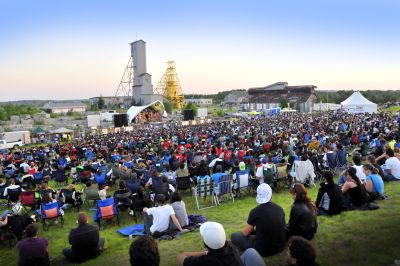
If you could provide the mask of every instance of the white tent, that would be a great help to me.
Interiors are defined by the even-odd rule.
[[[161,113],[163,117],[166,117],[166,114],[164,106],[162,102],[157,100],[147,105],[143,106],[132,106],[128,109],[127,113],[128,117],[128,122],[131,123],[132,123],[133,119],[141,112],[147,108],[152,108],[152,109]]]
[[[342,107],[346,112],[353,113],[376,113],[377,111],[377,104],[374,103],[365,98],[360,92],[354,92],[351,96],[346,99],[345,101],[341,102]]]

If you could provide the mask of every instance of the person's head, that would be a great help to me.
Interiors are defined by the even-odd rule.
[[[304,161],[308,160],[308,156],[305,154],[301,156],[301,161]]]
[[[328,184],[334,184],[333,176],[332,172],[328,171],[323,171],[322,173],[322,177],[325,179]]]
[[[38,228],[37,224],[29,224],[26,228],[25,230],[27,237],[32,238],[36,237],[37,236]]]
[[[88,223],[88,215],[84,212],[79,212],[77,218],[78,224],[80,225],[84,225]]]
[[[158,248],[156,241],[152,237],[148,236],[141,236],[132,243],[129,249],[130,263],[133,266],[158,266],[160,262],[160,256]]]
[[[164,205],[166,200],[166,196],[163,194],[159,194],[156,196],[156,200],[158,204],[159,205]]]
[[[185,167],[185,164],[184,163],[180,163],[180,168],[182,171]]]
[[[394,157],[395,155],[393,149],[390,148],[385,151],[387,152],[385,152],[388,157]]]
[[[217,173],[221,173],[222,171],[222,166],[221,165],[217,165],[215,168],[215,172]]]
[[[10,178],[9,181],[10,185],[15,185],[15,179],[14,178]]]
[[[204,244],[207,249],[212,250],[218,250],[224,247],[226,242],[226,236],[225,231],[222,225],[216,222],[204,222],[200,227],[200,233],[203,239]]]
[[[87,189],[89,187],[91,187],[92,183],[92,181],[88,180],[90,181],[87,181],[85,185],[86,185]]]
[[[375,164],[376,163],[376,159],[374,155],[368,155],[366,158],[366,159],[369,164]]]
[[[120,180],[118,185],[120,190],[122,190],[126,189],[126,184],[124,180]]]
[[[362,159],[360,155],[359,154],[355,154],[353,157],[353,159],[352,159],[354,164],[358,166],[362,165],[361,164],[361,159]]]
[[[346,180],[349,181],[353,180],[355,181],[357,185],[361,185],[361,183],[359,179],[356,174],[357,172],[356,168],[352,167],[351,166],[348,170],[347,168],[346,175]]]
[[[180,193],[176,192],[174,192],[171,196],[171,203],[178,202],[180,202],[182,199]]]
[[[377,174],[377,169],[371,164],[366,164],[364,165],[363,166],[363,171],[366,176],[370,175],[371,174]]]
[[[300,236],[293,236],[289,239],[288,244],[288,262],[290,265],[303,266],[309,266],[316,265],[316,252],[314,248],[311,243],[307,240]]]
[[[43,196],[43,202],[46,203],[51,203],[53,199],[52,198],[51,194],[49,193],[45,193]]]
[[[315,204],[314,203],[308,195],[308,192],[304,185],[300,183],[296,183],[291,187],[290,192],[291,194],[295,203],[305,203],[313,214],[315,214],[316,210]]]
[[[272,190],[270,186],[268,184],[264,183],[262,184],[260,184],[257,188],[257,195],[256,200],[258,204],[262,204],[266,203],[270,201],[272,196]]]

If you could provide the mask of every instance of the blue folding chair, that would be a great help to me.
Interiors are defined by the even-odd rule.
[[[43,229],[45,232],[49,228],[49,224],[46,223],[46,220],[54,220],[52,219],[60,220],[60,224],[62,228],[64,223],[64,222],[61,210],[61,207],[59,202],[55,202],[51,203],[45,203],[41,204],[40,213],[40,218],[43,224]]]
[[[233,203],[234,201],[234,199],[232,191],[232,176],[227,174],[225,174],[221,176],[220,177],[217,185],[218,189],[216,190],[214,190],[215,198],[217,205],[220,205],[220,197],[224,196],[225,195],[230,195],[232,199]]]
[[[94,176],[95,182],[100,186],[104,185],[106,182],[106,174],[107,173],[103,172],[99,174],[95,173]]]
[[[94,220],[98,225],[100,230],[101,225],[101,221],[104,220],[109,221],[116,217],[118,225],[120,224],[119,221],[119,216],[116,203],[115,202],[115,198],[111,197],[104,200],[98,200],[97,203],[97,209],[94,215]]]
[[[43,178],[43,174],[41,172],[37,172],[33,174],[35,183],[38,184],[42,183]]]

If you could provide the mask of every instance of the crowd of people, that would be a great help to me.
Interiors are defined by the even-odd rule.
[[[214,183],[214,189],[218,191],[219,180],[224,175],[231,176],[235,195],[239,196],[240,190],[237,177],[243,172],[247,174],[250,188],[256,190],[258,206],[250,211],[242,231],[232,234],[231,241],[226,240],[224,228],[220,223],[206,222],[199,228],[205,247],[204,251],[183,253],[178,256],[178,265],[203,265],[209,262],[213,265],[264,265],[263,257],[279,253],[288,245],[289,265],[315,265],[315,250],[309,242],[318,231],[317,215],[336,215],[345,210],[378,208],[370,202],[385,198],[383,182],[400,180],[400,133],[398,129],[399,118],[384,113],[352,115],[340,112],[325,112],[316,114],[287,114],[270,117],[261,116],[182,127],[172,122],[163,126],[145,125],[133,132],[123,132],[89,136],[63,144],[56,144],[23,149],[3,150],[0,155],[0,198],[8,200],[12,206],[22,205],[20,194],[29,191],[35,192],[35,207],[41,214],[43,205],[58,202],[64,207],[81,205],[84,200],[104,200],[112,196],[133,215],[139,210],[143,212],[145,232],[149,237],[138,238],[132,245],[129,252],[132,265],[158,265],[160,258],[156,242],[151,238],[161,236],[166,231],[173,230],[186,234],[189,223],[185,204],[176,188],[178,178],[187,177],[194,185],[206,176]],[[88,216],[84,213],[78,213],[78,229],[72,230],[69,236],[70,247],[62,252],[68,260],[79,262],[99,256],[104,247],[104,239],[100,238],[98,228],[88,224]],[[285,223],[285,212],[277,203],[272,202],[272,191],[278,181],[277,167],[284,167],[285,176],[293,202],[289,215],[289,224]],[[9,225],[11,218],[23,217],[13,206],[12,211],[3,214],[0,223],[0,238],[3,238],[7,228],[26,233],[28,237],[36,239],[35,217],[24,217],[24,226]],[[20,241],[19,251],[28,245],[38,245],[42,250],[31,254],[31,258],[39,257],[47,247],[48,241],[28,240]],[[315,202],[308,194],[308,187],[314,186],[317,179],[321,182]],[[53,189],[48,186],[49,179],[62,184],[63,189]],[[21,266],[29,257],[29,252],[20,255]],[[77,190],[75,186],[81,182],[85,187],[83,191]],[[339,180],[335,182],[335,173],[339,173]],[[347,163],[350,155],[353,165]]]

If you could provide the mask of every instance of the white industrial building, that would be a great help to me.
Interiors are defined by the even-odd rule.
[[[133,69],[134,76],[133,83],[133,98],[136,103],[141,103],[145,105],[149,104],[158,100],[162,102],[163,100],[163,95],[154,94],[153,87],[151,79],[151,74],[147,73],[146,58],[146,44],[143,40],[139,40],[131,43],[131,53]]]
[[[185,97],[184,102],[185,105],[189,103],[194,103],[199,106],[210,106],[214,103],[213,102],[212,98],[196,98],[198,99],[192,98],[186,98]]]

